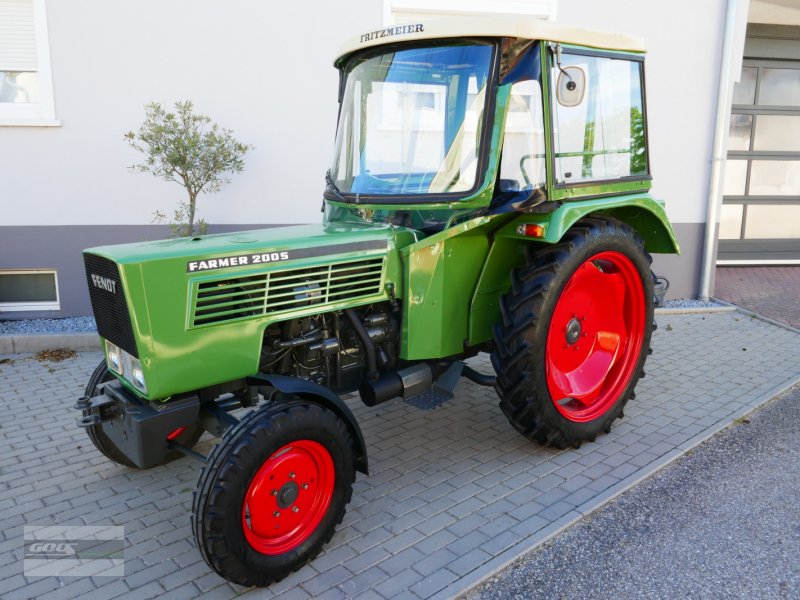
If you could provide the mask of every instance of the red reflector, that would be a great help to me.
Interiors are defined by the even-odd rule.
[[[523,225],[519,225],[517,230],[518,234],[528,237],[533,237],[540,238],[544,237],[544,227],[540,225],[536,224],[525,224]]]
[[[186,427],[181,427],[168,434],[167,439],[169,441],[174,441],[178,437],[185,431]]]

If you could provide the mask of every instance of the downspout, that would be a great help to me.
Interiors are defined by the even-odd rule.
[[[722,196],[721,189],[724,176],[734,76],[732,66],[735,61],[742,58],[733,56],[736,39],[736,26],[740,8],[746,9],[748,0],[727,0],[726,12],[719,80],[719,90],[716,114],[715,133],[712,153],[710,182],[707,203],[705,235],[700,283],[700,300],[707,301],[710,296],[717,237],[717,226],[721,205]],[[740,2],[745,2],[745,7],[740,6]]]

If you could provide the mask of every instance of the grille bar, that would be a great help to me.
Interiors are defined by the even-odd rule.
[[[125,296],[125,292],[117,264],[109,259],[89,253],[84,253],[84,262],[91,303],[97,326],[98,334],[135,357],[139,357],[131,320]]]

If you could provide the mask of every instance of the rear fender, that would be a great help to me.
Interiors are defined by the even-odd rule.
[[[644,241],[646,250],[651,253],[680,254],[677,238],[665,212],[663,205],[648,194],[637,194],[614,197],[610,199],[604,198],[582,201],[571,201],[563,203],[553,212],[541,214],[520,214],[516,219],[502,227],[496,234],[496,238],[507,238],[553,244],[558,243],[566,232],[580,219],[588,216],[601,215],[615,218],[629,224]],[[537,224],[543,226],[544,234],[541,238],[526,237],[519,226],[526,224]]]
[[[681,253],[674,231],[666,215],[663,205],[648,194],[631,194],[609,198],[564,202],[552,212],[539,214],[520,214],[497,230],[495,234],[471,301],[469,316],[469,342],[472,346],[491,341],[493,327],[501,317],[499,304],[501,296],[507,292],[511,285],[511,270],[524,263],[525,250],[536,245],[543,247],[558,243],[569,229],[582,218],[590,216],[604,216],[616,218],[630,225],[645,242],[645,249],[652,253]],[[526,236],[524,227],[528,223],[542,226],[543,237]]]

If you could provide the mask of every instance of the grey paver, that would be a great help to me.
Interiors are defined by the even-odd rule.
[[[388,599],[398,598],[402,592],[406,592],[410,586],[416,583],[420,580],[420,574],[409,568],[395,574],[390,578],[375,586],[375,590],[383,596]]]
[[[324,551],[321,555],[316,558],[314,562],[315,568],[322,572],[337,565],[341,564],[357,554],[349,545],[345,545]]]
[[[389,577],[386,573],[379,568],[375,568],[366,570],[343,581],[338,587],[345,593],[346,597],[352,597],[359,596],[366,592]]]
[[[303,588],[310,593],[315,596],[320,594],[326,590],[344,581],[352,576],[351,572],[343,566],[339,565],[312,578],[302,583]]]

